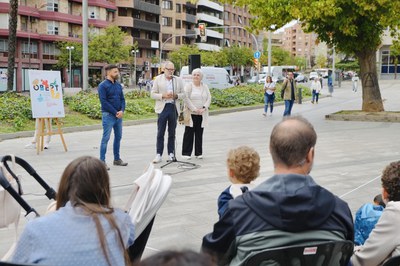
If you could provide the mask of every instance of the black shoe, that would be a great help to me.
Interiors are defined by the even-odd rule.
[[[113,164],[117,166],[126,166],[129,164],[125,162],[124,162],[120,159],[118,160],[114,160]]]

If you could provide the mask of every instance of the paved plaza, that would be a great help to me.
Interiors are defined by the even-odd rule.
[[[188,248],[199,251],[203,236],[212,230],[214,222],[218,219],[217,210],[217,197],[229,185],[226,168],[226,155],[229,149],[241,145],[248,145],[256,148],[261,157],[261,173],[256,182],[260,182],[273,175],[273,167],[271,157],[268,151],[269,136],[273,126],[282,119],[283,105],[275,106],[273,117],[262,117],[262,108],[252,110],[215,115],[209,117],[209,125],[204,132],[204,159],[194,159],[190,161],[199,165],[198,169],[188,170],[175,163],[163,168],[164,173],[172,176],[173,184],[166,201],[158,213],[145,252],[145,257],[159,250]],[[385,166],[391,161],[400,160],[400,123],[333,121],[325,120],[325,115],[341,110],[361,109],[361,90],[354,94],[351,89],[351,82],[343,82],[341,88],[335,88],[333,96],[320,99],[319,104],[312,104],[308,101],[293,106],[293,114],[303,116],[312,122],[318,134],[315,163],[311,175],[319,184],[327,188],[348,202],[353,214],[361,204],[372,201],[373,197],[380,192],[380,181],[379,176]],[[65,153],[59,136],[53,136],[50,148],[37,155],[36,150],[24,149],[30,138],[18,138],[0,141],[0,150],[2,155],[12,153],[28,161],[53,188],[57,189],[59,179],[63,170],[70,161],[79,156],[86,155],[99,156],[99,145],[102,133],[101,129],[63,134],[69,151]],[[123,207],[128,199],[133,182],[143,171],[155,156],[156,122],[124,127],[121,148],[122,159],[130,163],[127,167],[112,166],[112,139],[110,140],[107,160],[111,168],[110,172],[114,206]],[[23,187],[26,194],[25,198],[41,215],[44,211],[50,202],[43,195],[43,191],[37,182],[26,173],[22,171],[23,177]],[[382,80],[380,85],[386,111],[400,111],[400,81]],[[13,227],[6,229],[0,229],[0,258],[13,242]],[[177,125],[177,157],[180,159],[184,126]],[[26,220],[22,216],[19,231],[23,229]],[[162,162],[157,167],[165,163],[166,153]],[[321,93],[326,94],[326,86]]]

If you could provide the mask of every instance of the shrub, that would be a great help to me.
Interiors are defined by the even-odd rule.
[[[32,119],[32,115],[30,98],[22,95],[17,94],[14,92],[8,92],[0,94],[0,120],[12,125],[16,130],[20,129],[24,124],[28,120]]]

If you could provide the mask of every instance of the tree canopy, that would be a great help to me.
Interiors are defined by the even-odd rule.
[[[124,44],[126,35],[119,27],[114,25],[106,28],[104,33],[96,35],[92,37],[89,43],[89,62],[94,62],[119,63],[125,61],[127,61],[130,56],[130,52],[132,47]]]
[[[251,23],[253,29],[268,29],[272,25],[276,25],[278,28],[283,26],[294,19],[301,21],[304,30],[317,33],[319,39],[345,53],[356,55],[360,62],[361,74],[363,89],[363,104],[362,109],[365,111],[383,111],[383,106],[378,83],[376,65],[376,52],[381,42],[381,37],[385,29],[391,29],[393,36],[397,34],[396,30],[400,24],[400,1],[386,0],[286,0],[224,0],[224,2],[241,6],[246,6],[249,11],[253,16]]]

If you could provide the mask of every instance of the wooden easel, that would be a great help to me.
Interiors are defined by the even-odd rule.
[[[61,125],[58,118],[53,118],[57,126],[57,131],[53,131],[52,127],[51,126],[51,118],[37,118],[38,120],[38,129],[37,127],[38,132],[36,138],[36,144],[37,154],[39,154],[39,152],[44,150],[44,136],[49,135],[55,135],[59,134],[64,147],[65,152],[67,152],[67,147],[64,139],[62,130],[61,129]],[[48,126],[48,130],[45,130],[45,125],[47,121]]]

